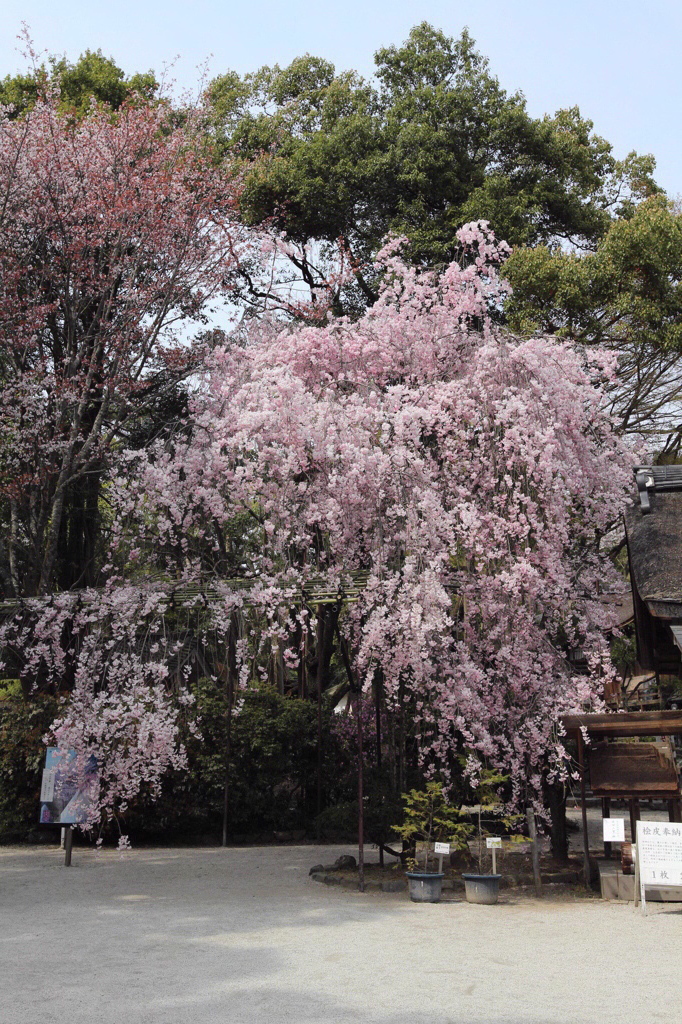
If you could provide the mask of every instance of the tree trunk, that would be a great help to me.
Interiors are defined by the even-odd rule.
[[[552,857],[559,861],[568,861],[568,836],[566,824],[566,789],[564,784],[559,782],[550,783],[545,780],[543,784],[543,792],[544,802],[550,814],[550,840]]]

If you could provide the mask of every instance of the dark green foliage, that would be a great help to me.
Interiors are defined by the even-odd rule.
[[[540,246],[533,249],[519,249],[507,261],[504,272],[514,288],[507,307],[512,328],[525,333],[540,330],[590,344],[595,343],[621,347],[631,344],[675,351],[682,350],[682,215],[665,197],[653,197],[611,224],[594,250],[582,253]]]
[[[317,705],[312,701],[281,695],[271,688],[247,692],[238,712],[232,718],[230,737],[228,837],[259,834],[271,836],[274,831],[307,830],[313,836],[316,811],[317,733]],[[218,839],[222,828],[227,736],[227,693],[223,683],[202,679],[195,686],[196,704],[190,714],[201,730],[201,736],[191,736],[188,728],[185,739],[189,762],[189,771],[170,775],[165,782],[159,801],[142,800],[130,809],[121,828],[137,838],[204,834]],[[327,796],[337,774],[335,750],[330,732],[331,709],[326,705],[323,711],[323,792]]]
[[[0,681],[0,841],[21,841],[37,830],[40,808],[39,797],[46,750],[43,738],[57,714],[59,704],[56,699],[44,696],[24,701],[18,681]]]
[[[158,84],[152,71],[127,77],[111,58],[105,57],[99,49],[96,53],[87,49],[73,64],[64,57],[51,57],[48,62],[23,75],[7,76],[0,82],[0,104],[13,107],[14,116],[19,116],[34,105],[40,95],[55,88],[59,88],[61,108],[80,117],[87,113],[93,98],[98,103],[104,104],[116,110],[129,98],[136,94],[147,100],[153,100],[158,89]]]
[[[614,159],[609,143],[593,133],[593,126],[575,107],[539,120],[529,116],[522,93],[510,95],[503,90],[466,31],[456,40],[424,23],[414,28],[403,46],[380,49],[375,56],[377,86],[351,72],[338,74],[329,62],[306,55],[285,68],[267,67],[241,78],[231,71],[215,80],[209,89],[216,135],[225,152],[243,161],[247,171],[241,209],[251,224],[271,220],[298,243],[318,241],[317,263],[299,267],[304,280],[314,281],[325,265],[325,247],[340,240],[357,266],[356,284],[343,295],[342,309],[351,312],[374,299],[377,291],[371,259],[389,231],[409,236],[411,258],[422,265],[446,265],[457,253],[456,231],[464,222],[485,217],[498,235],[514,245],[534,245],[564,239],[592,245],[606,232],[612,217],[658,190],[652,179],[653,159],[632,154],[622,163]]]

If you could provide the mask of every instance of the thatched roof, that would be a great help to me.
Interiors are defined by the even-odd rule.
[[[656,489],[649,496],[651,510],[645,513],[639,502],[625,513],[625,522],[633,582],[639,596],[653,615],[668,619],[682,619],[682,491],[660,492]]]

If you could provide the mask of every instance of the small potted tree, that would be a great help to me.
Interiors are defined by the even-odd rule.
[[[437,902],[441,899],[443,872],[429,870],[429,857],[432,846],[437,842],[447,842],[456,849],[467,849],[467,840],[474,830],[470,824],[462,822],[462,812],[447,802],[440,782],[433,781],[428,783],[424,791],[412,790],[402,796],[405,803],[404,820],[401,825],[394,826],[393,830],[400,838],[409,843],[414,853],[406,862],[408,869],[407,874],[410,898],[413,902]],[[418,863],[416,845],[419,841],[422,845],[423,864]]]
[[[500,805],[495,788],[506,782],[509,777],[494,772],[488,769],[482,769],[477,790],[479,802],[476,808],[477,816],[476,835],[477,833],[478,873],[462,873],[465,886],[466,902],[489,905],[496,904],[498,900],[501,875],[493,872],[487,874],[483,872],[483,839],[491,834],[483,827],[483,813],[495,811]],[[496,819],[508,830],[516,825],[522,815],[509,815]]]

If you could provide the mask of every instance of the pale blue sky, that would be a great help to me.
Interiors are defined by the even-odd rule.
[[[420,5],[399,0],[348,0],[344,3],[303,0],[235,2],[211,0],[183,3],[178,0],[111,0],[106,5],[80,0],[0,0],[0,76],[20,69],[24,64],[15,47],[22,20],[28,22],[36,48],[75,57],[85,48],[101,49],[129,72],[160,68],[178,57],[173,74],[180,87],[192,87],[198,79],[198,67],[209,58],[213,75],[231,68],[243,73],[267,63],[285,64],[305,51],[331,60],[340,69],[352,68],[371,75],[373,52],[381,46],[401,42],[414,24],[424,19],[454,36],[467,25],[503,86],[510,91],[522,89],[534,116],[575,104],[594,121],[596,130],[612,143],[618,157],[632,149],[656,155],[659,181],[674,197],[682,193],[682,82],[680,50],[682,39],[682,0],[551,0],[423,1]]]

